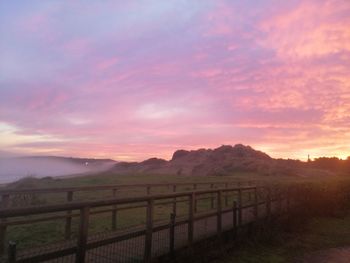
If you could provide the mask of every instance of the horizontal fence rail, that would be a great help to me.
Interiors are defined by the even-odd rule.
[[[56,259],[62,262],[149,262],[154,258],[168,254],[173,256],[175,251],[182,247],[190,247],[197,241],[214,236],[220,237],[225,230],[235,232],[239,226],[289,210],[295,201],[290,198],[290,191],[271,189],[266,187],[249,186],[245,187],[233,187],[149,195],[125,198],[112,198],[104,200],[84,201],[80,202],[72,201],[68,203],[61,204],[15,208],[6,208],[0,209],[0,228],[5,228],[12,225],[21,225],[60,219],[65,220],[69,219],[71,224],[74,218],[78,219],[77,234],[57,244],[52,244],[34,249],[16,249],[16,243],[11,242],[8,248],[7,258],[9,262],[41,262]],[[123,211],[141,211],[136,209],[142,209],[143,220],[139,224],[122,229],[117,228],[117,214]],[[111,230],[106,233],[90,233],[90,228],[96,215],[112,212]],[[130,212],[129,219],[130,221],[142,212]]]
[[[4,187],[0,189],[0,195],[2,196],[6,195],[29,194],[54,193],[80,192],[89,191],[107,190],[120,189],[139,188],[143,188],[149,193],[152,188],[161,187],[166,187],[170,188],[176,186],[190,186],[194,189],[201,185],[206,185],[211,187],[209,188],[213,188],[216,186],[226,187],[235,184],[236,186],[247,185],[254,185],[257,183],[253,181],[246,182],[236,181],[229,182],[225,181],[216,181],[212,182],[188,182],[180,183],[176,182],[172,183],[143,184],[125,184],[103,185],[90,186],[72,187],[48,188],[39,188],[17,189],[8,189]]]

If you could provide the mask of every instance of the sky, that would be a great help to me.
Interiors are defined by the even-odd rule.
[[[55,0],[39,1],[4,0],[0,2],[0,154],[81,156],[129,161],[140,161],[154,156],[169,159],[176,149],[214,148],[224,144],[244,143],[275,157],[305,159],[309,153],[311,157],[334,156],[344,158],[350,155],[350,0],[292,0],[288,1],[266,0],[194,0],[82,1]]]

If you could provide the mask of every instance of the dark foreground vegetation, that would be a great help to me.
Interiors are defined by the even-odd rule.
[[[259,262],[264,263],[271,263],[294,262],[298,263],[315,262],[320,263],[320,261],[308,260],[318,254],[318,252],[333,248],[345,247],[350,246],[350,212],[346,216],[342,217],[328,216],[316,216],[310,219],[299,222],[282,221],[273,228],[270,229],[268,234],[261,234],[257,237],[247,237],[241,244],[237,244],[234,248],[227,249],[224,256],[218,257],[211,262],[217,263],[228,263],[232,262],[247,263]]]
[[[216,240],[212,240],[211,243],[206,243],[199,246],[192,256],[179,258],[174,261],[181,262],[246,263],[306,263],[311,262],[326,263],[330,262],[327,253],[331,251],[332,260],[340,260],[331,262],[349,262],[350,248],[350,183],[346,183],[338,184],[333,182],[328,184],[310,184],[307,186],[308,192],[304,203],[295,213],[278,218],[273,218],[257,224],[250,225],[241,231],[239,235],[234,240],[230,239],[224,245]]]
[[[325,157],[321,157],[308,162],[308,166],[315,168],[322,169],[335,172],[338,173],[342,173],[346,175],[350,175],[350,156],[345,160],[343,160],[336,157],[329,158]]]

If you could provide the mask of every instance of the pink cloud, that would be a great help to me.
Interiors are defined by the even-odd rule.
[[[302,1],[295,9],[289,9],[284,12],[279,12],[266,20],[262,21],[261,26],[262,31],[267,33],[267,38],[262,40],[261,44],[266,47],[271,47],[275,49],[280,56],[296,57],[299,58],[314,56],[325,55],[338,52],[344,50],[350,51],[350,17],[342,15],[350,12],[350,7],[348,3],[341,1]]]

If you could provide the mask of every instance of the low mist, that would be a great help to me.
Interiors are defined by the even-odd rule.
[[[28,176],[40,178],[49,176],[52,177],[72,175],[77,174],[90,173],[108,170],[113,166],[115,162],[111,160],[94,160],[90,161],[86,159],[81,159],[58,157],[17,157],[13,158],[0,158],[0,184],[12,182]]]

